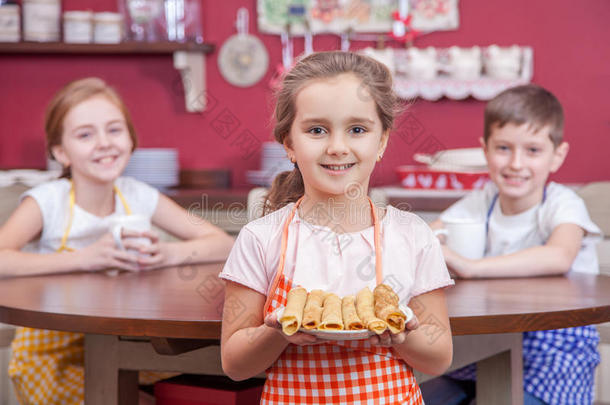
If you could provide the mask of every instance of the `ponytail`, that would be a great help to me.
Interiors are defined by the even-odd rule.
[[[296,167],[291,171],[286,171],[279,174],[274,178],[272,186],[265,200],[265,203],[263,209],[263,216],[279,209],[289,204],[297,201],[300,197],[304,195],[304,185],[302,176],[300,170]]]

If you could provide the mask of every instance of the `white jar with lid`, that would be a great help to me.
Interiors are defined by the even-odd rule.
[[[23,32],[24,40],[29,41],[47,42],[60,41],[61,0],[23,0]]]
[[[99,13],[95,13],[93,17],[94,23],[94,43],[103,43],[107,44],[120,43],[123,38],[123,23],[122,25],[123,18],[120,13],[106,12]]]
[[[63,14],[63,38],[65,43],[90,43],[93,39],[93,15],[92,11],[65,11]]]
[[[20,41],[20,7],[16,4],[0,4],[0,42],[16,42]]]

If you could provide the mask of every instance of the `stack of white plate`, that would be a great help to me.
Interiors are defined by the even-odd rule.
[[[135,178],[152,186],[159,189],[164,189],[179,184],[179,170],[178,153],[176,149],[162,148],[138,148],[133,153],[123,175]]]
[[[23,184],[29,187],[33,187],[46,182],[57,179],[60,175],[62,171],[48,171],[33,169],[17,169],[19,170],[0,171],[0,187],[7,187],[16,184]]]
[[[284,171],[289,171],[293,170],[294,166],[290,161],[283,146],[276,142],[265,142],[262,147],[261,164],[261,170],[251,170],[246,173],[246,177],[248,182],[255,185],[266,186],[270,186],[276,175]]]

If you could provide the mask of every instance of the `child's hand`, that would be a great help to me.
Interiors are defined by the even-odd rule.
[[[441,247],[445,261],[452,277],[457,278],[470,278],[473,276],[470,272],[474,267],[474,261],[470,259],[464,257],[459,254],[447,246],[443,244]]]
[[[90,271],[98,271],[113,268],[131,271],[138,271],[138,256],[133,253],[119,249],[116,245],[112,234],[108,232],[101,237],[94,243],[84,248],[78,250],[74,253],[79,256],[79,265],[83,270]]]
[[[166,255],[163,254],[163,251],[159,242],[159,235],[153,231],[145,231],[141,232],[124,229],[122,233],[123,244],[126,250],[130,250],[137,251],[137,263],[140,270],[148,270],[160,267],[164,265]],[[150,243],[143,243],[134,238],[146,238],[150,240]]]
[[[412,331],[419,327],[418,317],[414,315],[412,319],[405,325],[405,330],[402,332],[396,334],[392,333],[388,330],[385,331],[380,335],[371,336],[369,339],[369,343],[374,346],[389,347],[396,345],[402,344],[405,340],[407,335]]]
[[[281,325],[277,319],[277,314],[273,312],[266,316],[264,320],[265,325],[274,329],[280,334],[290,343],[301,346],[306,345],[320,344],[325,342],[321,339],[319,339],[315,336],[301,332],[297,332],[290,336],[287,335],[282,332]]]

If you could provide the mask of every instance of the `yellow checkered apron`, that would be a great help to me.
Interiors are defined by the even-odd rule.
[[[84,405],[84,335],[79,333],[43,330],[22,327],[17,329],[12,345],[12,357],[9,364],[9,374],[13,382],[18,400],[23,405]],[[177,373],[169,373],[145,371],[139,373],[140,384],[151,384],[159,380],[177,375]],[[71,226],[75,201],[73,186],[70,192],[70,213],[68,223],[58,251],[73,251],[66,245]],[[119,190],[115,186],[115,191],[120,199],[127,214],[131,214],[129,207]]]

